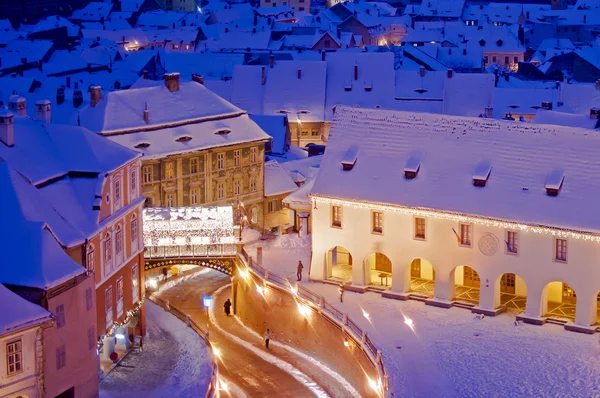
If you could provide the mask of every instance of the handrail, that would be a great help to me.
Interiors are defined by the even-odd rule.
[[[211,379],[206,394],[206,398],[214,398],[217,396],[218,386],[218,364],[212,352],[212,346],[208,336],[207,332],[194,321],[185,313],[165,300],[153,294],[147,297],[151,301],[168,311],[179,319],[187,323],[204,341],[211,351],[212,361]]]
[[[310,290],[296,284],[294,292],[299,300],[303,300],[318,310],[318,312],[340,326],[356,341],[367,355],[375,367],[379,376],[380,383],[384,398],[390,396],[389,385],[389,377],[386,372],[381,353],[369,337],[366,331],[362,330],[358,325],[334,306],[326,301],[323,297],[319,296]],[[263,282],[267,282],[277,287],[287,290],[291,285],[289,280],[277,274],[270,272],[255,262],[243,247],[239,257],[252,273],[261,278]],[[348,329],[344,329],[347,325]]]
[[[178,258],[193,257],[225,257],[229,256],[233,258],[237,253],[236,243],[219,243],[217,244],[187,245],[155,246],[146,246],[144,250],[144,257],[148,259]]]

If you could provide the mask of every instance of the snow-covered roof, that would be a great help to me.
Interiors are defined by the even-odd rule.
[[[169,208],[145,208],[143,212],[144,221],[175,221],[198,220],[206,221],[220,219],[218,220],[233,222],[233,210],[231,206],[211,206],[209,207],[191,207]]]
[[[242,114],[241,110],[213,93],[202,85],[195,82],[180,82],[179,91],[171,92],[163,85],[130,90],[115,91],[107,93],[95,107],[89,105],[81,110],[80,115],[81,125],[86,127],[95,132],[109,133],[165,127],[175,124],[179,125],[209,119],[232,116]],[[147,107],[149,114],[149,123],[144,122],[144,111]]]
[[[600,195],[600,184],[595,177],[600,171],[600,164],[596,161],[600,135],[589,130],[472,118],[343,107],[337,108],[328,143],[312,195],[435,210],[502,220],[600,233],[600,215],[596,210],[595,198]],[[473,187],[472,177],[475,166],[482,161],[488,161],[494,167],[485,187]],[[564,182],[558,197],[547,196],[545,188],[548,177],[557,170],[564,172]],[[404,179],[403,168],[406,160],[415,154],[420,154],[423,160],[418,176],[410,180]],[[350,146],[360,146],[360,159],[351,171],[343,171],[339,164]]]
[[[231,50],[243,50],[247,49],[258,50],[268,50],[271,37],[271,33],[268,31],[260,31],[255,33],[251,33],[240,31],[229,31],[227,32],[222,32],[217,39],[210,39],[199,43],[197,48],[203,48],[216,51]]]
[[[561,84],[560,89],[560,100],[565,104],[563,105],[575,113],[588,115],[591,108],[600,108],[600,90],[596,89],[595,84]]]
[[[0,335],[13,332],[23,328],[29,327],[46,321],[51,319],[51,314],[41,307],[30,302],[9,290],[4,285],[0,284],[0,301],[3,305],[4,309],[0,318]]]
[[[260,65],[235,65],[233,71],[232,87],[231,96],[231,103],[240,108],[252,114],[263,114],[264,107],[263,106],[265,86],[268,66]],[[264,74],[264,83],[263,81]]]
[[[0,70],[18,66],[26,63],[41,62],[46,55],[51,51],[53,44],[51,41],[41,40],[31,40],[20,39],[9,41],[5,47],[0,49],[0,58],[3,62],[0,66]]]
[[[541,107],[543,102],[557,103],[558,95],[558,91],[554,89],[522,88],[494,88],[494,95],[493,118],[502,118],[506,113],[525,114],[535,114]]]
[[[73,37],[77,37],[79,32],[80,28],[72,23],[67,19],[57,15],[49,16],[45,18],[40,19],[37,23],[32,25],[22,24],[19,27],[19,32],[30,34],[47,31],[63,27],[67,29],[68,36]]]
[[[598,119],[592,119],[589,115],[568,113],[550,110],[538,110],[533,123],[541,124],[545,124],[592,129],[595,129],[598,125]]]
[[[462,14],[465,3],[465,0],[422,0],[419,10],[419,15],[428,17],[449,18],[460,18]]]
[[[165,69],[169,72],[180,72],[182,80],[190,80],[192,74],[203,76],[207,79],[220,79],[224,77],[232,78],[235,65],[242,65],[244,62],[244,54],[218,53],[205,52],[201,53],[195,53],[179,52],[175,51],[167,52],[160,50],[160,58],[164,65]]]
[[[316,180],[316,176],[309,179],[302,185],[283,199],[283,203],[289,204],[291,208],[294,209],[298,207],[306,208],[310,209],[310,200],[309,196],[312,189]]]
[[[250,115],[250,118],[264,131],[272,138],[272,153],[283,153],[286,149],[286,136],[288,129],[288,127],[286,115]]]
[[[74,11],[71,16],[70,19],[77,21],[98,21],[106,19],[110,13],[113,7],[113,4],[109,2],[94,2],[87,4],[84,8]]]
[[[265,183],[265,191],[264,193],[265,197],[273,196],[291,192],[298,188],[289,175],[276,160],[266,161],[264,165],[264,171],[265,175],[264,179]]]
[[[161,158],[165,156],[236,144],[268,140],[269,136],[245,114],[240,114],[219,118],[209,118],[205,121],[189,123],[171,127],[134,132],[126,134],[117,134],[108,136],[111,140],[123,146],[142,152],[145,159]],[[204,106],[210,106],[210,101],[205,101]]]
[[[174,27],[178,25],[182,19],[184,19],[186,15],[185,13],[170,11],[156,10],[148,11],[141,14],[137,21],[136,26],[137,27],[145,29]]]

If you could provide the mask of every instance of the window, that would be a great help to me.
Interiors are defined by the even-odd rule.
[[[117,261],[119,265],[123,260],[123,251],[122,230],[120,224],[117,228],[115,235],[115,241],[116,251]]]
[[[131,238],[131,242],[134,247],[135,245],[135,249],[133,248],[132,247],[132,251],[136,250],[137,248],[138,234],[137,219],[136,214],[132,215],[130,228],[131,228],[130,234]]]
[[[121,206],[121,180],[122,179],[118,178],[114,180],[114,202],[115,210],[119,209]]]
[[[23,368],[22,367],[22,344],[21,340],[17,340],[6,344],[7,368],[7,372],[8,376],[10,376],[21,372]]]
[[[132,302],[135,303],[138,301],[139,297],[139,282],[138,267],[137,263],[132,266]]]
[[[111,286],[106,289],[105,294],[105,301],[106,323],[106,327],[109,328],[113,323],[113,313],[112,292],[112,286]]]
[[[505,63],[504,61],[505,65],[507,65],[509,64],[509,57],[507,56],[505,56]]]
[[[143,183],[151,183],[153,179],[152,170],[152,166],[144,166],[143,169]]]
[[[62,345],[56,349],[56,369],[59,370],[66,366],[66,349],[65,345]]]
[[[191,189],[190,194],[190,201],[191,205],[197,205],[198,203],[198,190],[194,188],[195,189]]]
[[[319,132],[314,130],[313,130],[311,134],[312,134],[313,137],[318,136],[319,136]]]
[[[565,262],[567,259],[567,243],[566,239],[556,239],[556,244],[555,242],[556,247],[555,252],[555,260]]]
[[[488,56],[485,56],[484,59],[484,64],[488,64],[489,58],[488,60]]]
[[[224,188],[224,184],[223,183],[219,183],[218,186],[218,199],[223,199],[225,196]]]
[[[173,169],[173,163],[171,162],[165,164],[165,179],[173,179],[174,174]]]
[[[331,225],[335,227],[341,227],[342,225],[342,210],[341,206],[334,206],[336,205],[332,206],[332,221]]]
[[[519,63],[519,59],[516,55],[513,60],[514,64],[518,64]]]
[[[86,297],[86,311],[89,311],[93,306],[93,293],[91,288],[87,288],[85,293]]]
[[[472,226],[469,224],[460,224],[460,244],[466,246],[471,246],[471,230]]]
[[[174,195],[172,194],[167,194],[167,207],[174,207]]]
[[[108,232],[105,237],[104,244],[104,254],[103,252],[104,259],[104,270],[106,276],[111,271],[112,267],[112,247],[111,236]]]
[[[507,239],[506,241],[507,253],[517,254],[518,252],[518,236],[517,232],[511,231],[507,231]]]
[[[495,63],[497,62],[497,57],[496,56],[492,56],[492,62]]]
[[[372,232],[375,233],[382,233],[383,231],[383,214],[384,213],[376,211],[372,212]]]
[[[303,7],[299,7],[298,11],[303,11],[306,9]],[[300,2],[304,2],[304,0],[300,0]]]
[[[56,306],[55,312],[55,316],[56,324],[57,328],[61,328],[65,326],[65,315],[64,306],[63,304]]]
[[[95,252],[94,247],[95,246],[91,245],[88,247],[87,260],[87,268],[89,272],[94,272],[95,270]]]
[[[95,341],[95,335],[94,328],[88,328],[87,332],[88,336],[88,349],[91,350],[94,348],[96,342]]]
[[[425,218],[415,217],[415,238],[424,240],[426,236],[425,233]]]
[[[234,183],[234,193],[237,197],[238,194],[239,196],[241,192],[241,181],[239,180],[235,180]]]
[[[236,166],[240,166],[241,152],[240,150],[235,150],[234,153],[234,165]]]
[[[133,198],[137,197],[137,169],[133,168],[130,173],[130,197]]]
[[[179,48],[179,44],[174,44],[172,45],[174,50],[180,49]]]
[[[116,286],[117,286],[116,295],[117,293],[117,318],[122,316],[123,314],[123,277],[119,277],[121,278],[118,278]]]
[[[251,220],[253,224],[256,224],[258,221],[258,209],[255,207],[254,206],[251,210]]]
[[[301,133],[302,136],[307,136],[309,135],[307,130],[303,130]]]
[[[282,201],[279,199],[275,199],[277,200],[269,200],[268,203],[268,212],[270,213],[278,211],[282,209]]]
[[[257,184],[256,177],[251,177],[250,182],[250,191],[252,192],[256,192],[257,188]]]
[[[257,161],[257,149],[256,147],[252,147],[251,149],[250,147],[250,162],[252,163],[256,163]]]
[[[198,172],[198,159],[196,158],[191,158],[190,161],[190,173],[193,174],[197,174]]]
[[[225,164],[224,158],[226,154],[220,153],[218,154],[217,155],[217,169],[221,170],[225,168],[224,164]]]

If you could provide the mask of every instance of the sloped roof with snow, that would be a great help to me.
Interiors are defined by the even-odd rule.
[[[600,173],[600,163],[596,162],[600,139],[600,134],[589,130],[482,119],[342,107],[337,108],[327,146],[312,194],[318,196],[382,203],[413,208],[421,208],[502,220],[600,233],[600,214],[596,210],[596,199],[600,194],[600,181],[594,177]],[[472,174],[477,164],[483,161],[490,162],[493,169],[485,187],[473,187]],[[554,198],[546,194],[545,185],[549,175],[558,170],[564,172],[565,178],[560,194]],[[404,178],[403,168],[408,158],[417,155],[423,159],[418,176],[410,181]],[[361,151],[353,170],[343,171],[340,163],[350,146],[358,146]]]
[[[549,110],[539,110],[536,114],[534,121],[537,124],[547,124],[591,129],[595,129],[599,122],[599,120],[590,118],[589,115],[568,113]]]
[[[113,7],[113,3],[101,2],[91,2],[81,9],[75,10],[72,14],[70,18],[73,20],[82,21],[99,21],[107,18],[111,11]]]
[[[460,18],[462,14],[465,3],[465,0],[422,0],[421,5],[419,9],[419,15],[423,16],[434,17],[446,18],[451,17],[456,18]]]
[[[286,136],[288,129],[288,125],[286,115],[250,115],[250,118],[264,131],[272,138],[272,153],[283,153],[286,149]]]
[[[264,165],[265,181],[265,190],[264,194],[266,197],[278,195],[291,192],[298,188],[286,171],[281,166],[276,160],[266,161]]]
[[[171,92],[163,85],[130,90],[115,91],[107,93],[95,107],[88,106],[82,109],[80,113],[81,124],[95,132],[109,133],[163,127],[175,124],[181,124],[213,118],[232,116],[242,114],[241,110],[218,96],[202,85],[195,82],[181,82],[179,91]],[[146,105],[149,112],[149,122],[145,123],[143,115]]]
[[[0,318],[0,335],[13,332],[18,330],[36,325],[51,319],[51,313],[39,306],[30,302],[9,290],[4,285],[0,284],[0,301],[3,305],[4,309]]]
[[[532,88],[494,88],[494,107],[493,114],[495,118],[502,118],[506,113],[525,114],[535,114],[539,108],[541,108],[542,102],[546,102],[555,103],[558,98],[558,91],[554,89]]]
[[[589,115],[590,108],[600,108],[600,90],[596,89],[595,84],[561,84],[560,100],[563,101],[564,105],[574,112],[576,113]]]
[[[231,103],[240,108],[252,114],[263,114],[264,109],[263,105],[265,85],[262,82],[262,76],[264,72],[266,82],[267,66],[253,65],[236,65],[233,70],[233,74],[231,96]]]
[[[446,79],[444,87],[444,114],[460,116],[467,116],[476,117],[485,112],[485,108],[493,106],[494,100],[494,90],[495,76],[492,74],[478,74],[474,73],[468,74],[462,74],[454,73],[451,78]]]

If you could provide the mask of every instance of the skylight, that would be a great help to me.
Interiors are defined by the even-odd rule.
[[[552,196],[557,196],[561,189],[564,182],[564,172],[560,170],[554,170],[548,177],[546,181],[545,187],[546,189],[547,195]]]
[[[473,185],[478,187],[482,187],[486,186],[487,181],[490,175],[492,167],[490,162],[484,161],[478,163],[474,170],[472,178],[473,180]]]
[[[404,170],[405,178],[408,179],[413,179],[417,176],[420,169],[421,163],[420,159],[416,157],[412,156],[414,157],[409,158],[405,166]]]
[[[143,142],[141,143],[140,143],[134,146],[134,148],[141,149],[147,148],[151,145],[149,144],[151,143]]]
[[[192,137],[188,136],[181,136],[176,139],[177,142],[181,142],[182,143],[191,141]]]
[[[359,151],[358,146],[354,145],[347,150],[341,161],[343,168],[343,170],[347,171],[352,170],[357,160],[358,155]]]

